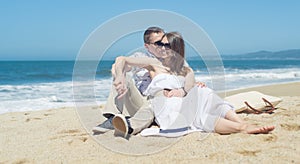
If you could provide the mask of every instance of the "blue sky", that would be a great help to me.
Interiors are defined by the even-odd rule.
[[[258,51],[262,50],[275,51],[300,48],[300,20],[300,1],[293,0],[285,1],[281,0],[275,1],[267,0],[237,1],[239,0],[217,1],[184,1],[180,0],[166,1],[145,1],[141,0],[131,1],[118,1],[114,0],[108,1],[91,0],[85,1],[77,1],[67,0],[63,1],[55,0],[48,1],[44,0],[38,1],[29,0],[25,1],[19,0],[0,1],[0,18],[1,22],[0,31],[0,60],[75,60],[77,54],[81,46],[87,38],[90,33],[106,21],[118,15],[135,10],[148,9],[156,9],[172,11],[189,18],[202,27],[210,37],[215,44],[221,54],[237,54]],[[137,42],[142,42],[142,40],[134,40]],[[118,49],[121,53],[122,48]]]

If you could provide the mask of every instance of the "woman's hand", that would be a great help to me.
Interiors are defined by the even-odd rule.
[[[183,89],[184,88],[178,88],[180,89],[165,90],[163,90],[163,92],[164,96],[169,97],[183,97],[187,94],[186,93]]]

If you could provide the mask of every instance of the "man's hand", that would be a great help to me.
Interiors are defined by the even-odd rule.
[[[115,78],[113,82],[113,86],[114,85],[116,90],[118,94],[117,100],[118,99],[119,99],[123,97],[127,92],[128,90],[126,84],[126,79],[125,75],[121,75],[123,76],[115,77]]]
[[[206,87],[206,84],[203,82],[196,82],[195,85],[202,88]]]

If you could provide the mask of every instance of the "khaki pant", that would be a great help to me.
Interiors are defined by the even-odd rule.
[[[133,129],[133,134],[139,133],[142,130],[150,126],[153,121],[154,117],[154,115],[151,108],[151,104],[149,102],[146,97],[142,96],[141,94],[134,84],[131,77],[130,76],[126,76],[128,91],[121,99],[117,99],[117,93],[114,87],[114,85],[111,89],[107,102],[103,111],[103,116],[108,118],[109,116],[117,114],[122,114],[125,116],[130,116],[130,122],[131,126]]]

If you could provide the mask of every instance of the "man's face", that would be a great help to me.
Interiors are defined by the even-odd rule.
[[[165,34],[161,32],[162,33],[152,33],[150,36],[150,42],[149,44],[145,44],[146,50],[147,48],[149,52],[157,57],[160,57],[161,56],[159,50],[158,50],[156,45],[154,45],[154,43],[161,40],[163,35]]]
[[[169,42],[166,36],[164,36],[161,40],[159,44],[158,42],[157,49],[159,50],[157,50],[161,56],[161,58],[165,58],[170,57],[173,53],[175,51],[171,50],[171,48]]]

